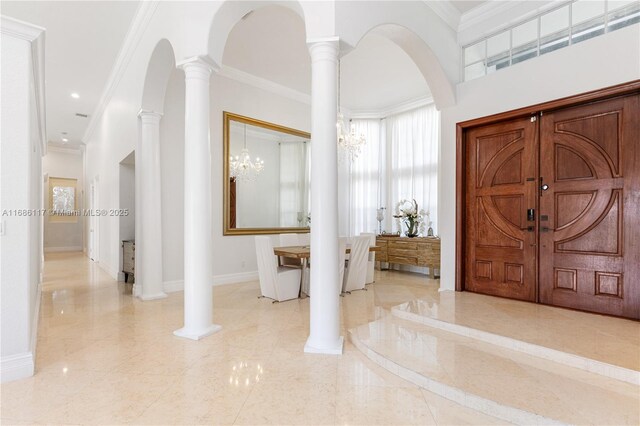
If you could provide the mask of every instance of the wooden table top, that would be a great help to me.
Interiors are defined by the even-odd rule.
[[[287,246],[285,247],[274,247],[274,255],[290,258],[304,259],[310,257],[310,246]],[[368,251],[378,251],[382,248],[379,246],[370,246]],[[347,246],[346,253],[350,253],[350,247]]]

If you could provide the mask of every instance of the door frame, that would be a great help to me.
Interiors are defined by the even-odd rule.
[[[626,95],[631,93],[640,92],[640,79],[584,93],[537,104],[488,116],[456,123],[456,209],[455,274],[455,291],[464,291],[465,263],[465,246],[466,242],[464,233],[466,214],[466,166],[467,162],[465,136],[468,129],[481,125],[492,124],[506,120],[531,116],[545,111],[603,100],[609,98]]]

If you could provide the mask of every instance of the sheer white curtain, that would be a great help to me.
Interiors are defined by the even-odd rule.
[[[352,124],[356,134],[363,134],[367,142],[359,156],[351,164],[351,170],[349,175],[350,195],[349,199],[350,221],[350,235],[357,235],[362,232],[376,232],[378,225],[376,218],[376,211],[380,204],[380,191],[385,178],[383,173],[384,141],[382,134],[381,120],[377,119],[370,120],[353,120]]]
[[[430,221],[435,232],[437,228],[437,180],[439,140],[439,113],[433,104],[422,108],[387,118],[387,169],[390,177],[387,181],[387,188],[385,192],[385,200],[387,224],[391,223],[392,231],[404,231],[397,220],[389,220],[395,212],[398,201],[405,199],[410,200],[415,199],[419,207],[429,213],[429,217],[425,218],[426,224],[425,233]]]
[[[307,143],[303,143],[297,142],[282,142],[279,144],[280,152],[280,226],[285,227],[291,227],[304,226],[304,222],[299,222],[299,219],[306,217],[307,205],[308,200],[306,186],[308,181],[307,176]]]

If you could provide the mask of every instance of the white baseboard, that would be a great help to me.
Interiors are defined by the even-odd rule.
[[[172,281],[167,281],[163,282],[163,289],[165,293],[170,293],[174,292],[183,291],[184,289],[184,281],[182,280],[174,280]]]
[[[251,272],[246,272],[230,274],[220,275],[213,275],[212,280],[213,286],[223,285],[227,284],[240,283],[257,280],[259,279],[258,271],[249,271]]]
[[[44,248],[44,252],[79,252],[83,251],[83,250],[82,246],[72,246],[68,247],[46,247]]]
[[[42,286],[40,281],[37,286],[36,294],[35,307],[31,324],[31,331],[30,348],[33,360],[35,360],[37,343],[39,316],[41,302]]]
[[[252,271],[250,272],[236,273],[232,274],[216,275],[212,276],[212,285],[215,286],[238,283],[242,283],[244,282],[258,280],[258,271]],[[163,288],[165,293],[170,293],[184,290],[184,280],[175,280],[171,281],[167,281],[163,282]]]
[[[34,357],[32,352],[25,352],[25,353],[3,357],[0,360],[0,381],[3,383],[33,376],[34,372]]]
[[[117,269],[113,268],[109,265],[103,262],[97,262],[100,268],[102,269],[110,275],[110,277],[117,281],[118,279],[118,275],[119,271]]]

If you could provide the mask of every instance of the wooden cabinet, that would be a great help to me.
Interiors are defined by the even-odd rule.
[[[375,244],[381,248],[376,254],[376,260],[389,263],[428,267],[432,278],[436,277],[435,276],[434,270],[440,268],[440,239],[433,237],[422,237],[408,238],[393,236],[377,236]]]
[[[129,275],[135,275],[135,240],[126,240],[122,242],[123,256],[123,267],[122,271],[125,276],[125,282],[128,282]]]

